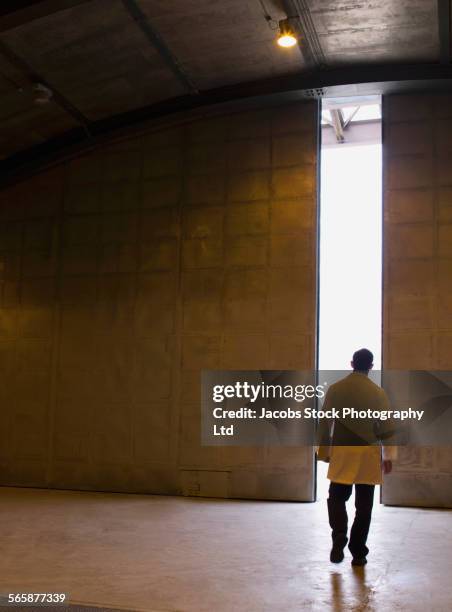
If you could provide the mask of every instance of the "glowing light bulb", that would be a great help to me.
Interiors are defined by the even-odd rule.
[[[291,27],[289,19],[279,21],[279,35],[277,41],[278,45],[284,48],[289,48],[294,46],[298,43],[296,34],[293,28]]]
[[[286,48],[292,47],[297,44],[297,40],[293,35],[285,34],[279,37],[277,42],[279,46]]]

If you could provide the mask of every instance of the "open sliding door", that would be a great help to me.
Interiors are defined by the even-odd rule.
[[[312,447],[200,447],[200,398],[197,394],[187,403],[186,389],[199,389],[200,368],[213,369],[251,370],[310,369],[315,367],[316,335],[316,278],[318,126],[318,105],[313,101],[236,114],[212,122],[223,130],[221,139],[204,123],[192,125],[187,146],[188,159],[196,159],[201,153],[215,170],[199,164],[189,167],[188,185],[199,185],[212,180],[221,182],[221,194],[213,209],[209,189],[204,192],[206,208],[194,192],[185,206],[188,236],[185,246],[195,257],[182,263],[183,303],[182,339],[183,345],[181,394],[179,401],[183,422],[182,435],[179,441],[179,457],[183,489],[197,494],[230,497],[312,501],[314,497],[314,460]],[[215,258],[207,260],[209,249],[217,247],[220,235],[223,243]],[[216,226],[216,215],[220,215],[220,225]]]
[[[386,96],[383,109],[384,185],[384,306],[383,329],[383,369],[412,370],[451,370],[452,364],[452,95],[411,95]],[[452,447],[400,447],[393,474],[384,481],[382,499],[387,504],[441,507],[452,507]]]
[[[244,111],[233,108],[220,114],[172,119],[171,125],[143,127],[143,134],[105,144],[24,180],[0,192],[2,285],[0,385],[2,400],[0,438],[0,484],[7,485],[229,497],[313,500],[314,468],[312,447],[246,448],[201,447],[200,435],[200,375],[202,369],[306,369],[315,367],[318,110],[314,101]]]

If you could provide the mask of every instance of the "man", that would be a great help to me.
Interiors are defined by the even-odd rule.
[[[388,475],[392,469],[390,455],[394,455],[394,449],[389,447],[382,448],[379,438],[387,434],[392,425],[387,422],[386,433],[378,431],[376,421],[369,419],[349,420],[337,419],[331,424],[322,422],[320,426],[325,438],[325,427],[329,428],[328,434],[332,436],[327,461],[329,460],[328,478],[330,482],[328,504],[329,523],[332,530],[333,543],[330,555],[331,562],[338,563],[344,559],[344,549],[348,541],[347,533],[348,519],[345,505],[355,484],[355,517],[350,533],[349,549],[352,555],[352,565],[361,566],[366,564],[369,550],[366,545],[370,525],[375,485],[382,483],[382,471]],[[344,406],[361,410],[388,410],[389,404],[385,392],[367,377],[373,365],[373,354],[367,348],[355,351],[351,364],[353,372],[330,387],[325,398],[323,409],[337,408],[340,412]]]

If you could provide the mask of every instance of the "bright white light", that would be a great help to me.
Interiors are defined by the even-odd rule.
[[[356,114],[353,119],[353,122],[362,121],[377,120],[381,119],[381,107],[379,103],[374,105],[367,105],[361,106]]]
[[[382,248],[382,152],[381,143],[376,145],[324,148],[322,152],[321,167],[320,257],[319,369],[349,369],[351,357],[355,350],[365,347],[374,352],[374,369],[381,369],[381,312]]]
[[[286,48],[292,47],[297,44],[297,39],[292,35],[290,35],[286,34],[279,37],[277,41],[279,46]]]

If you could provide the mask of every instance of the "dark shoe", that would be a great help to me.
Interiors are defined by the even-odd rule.
[[[367,562],[366,556],[361,558],[353,558],[351,562],[352,566],[364,566]]]
[[[343,561],[344,557],[344,553],[343,551],[346,545],[348,540],[347,536],[342,534],[337,536],[333,541],[333,545],[330,554],[330,561],[333,563],[339,563]]]

